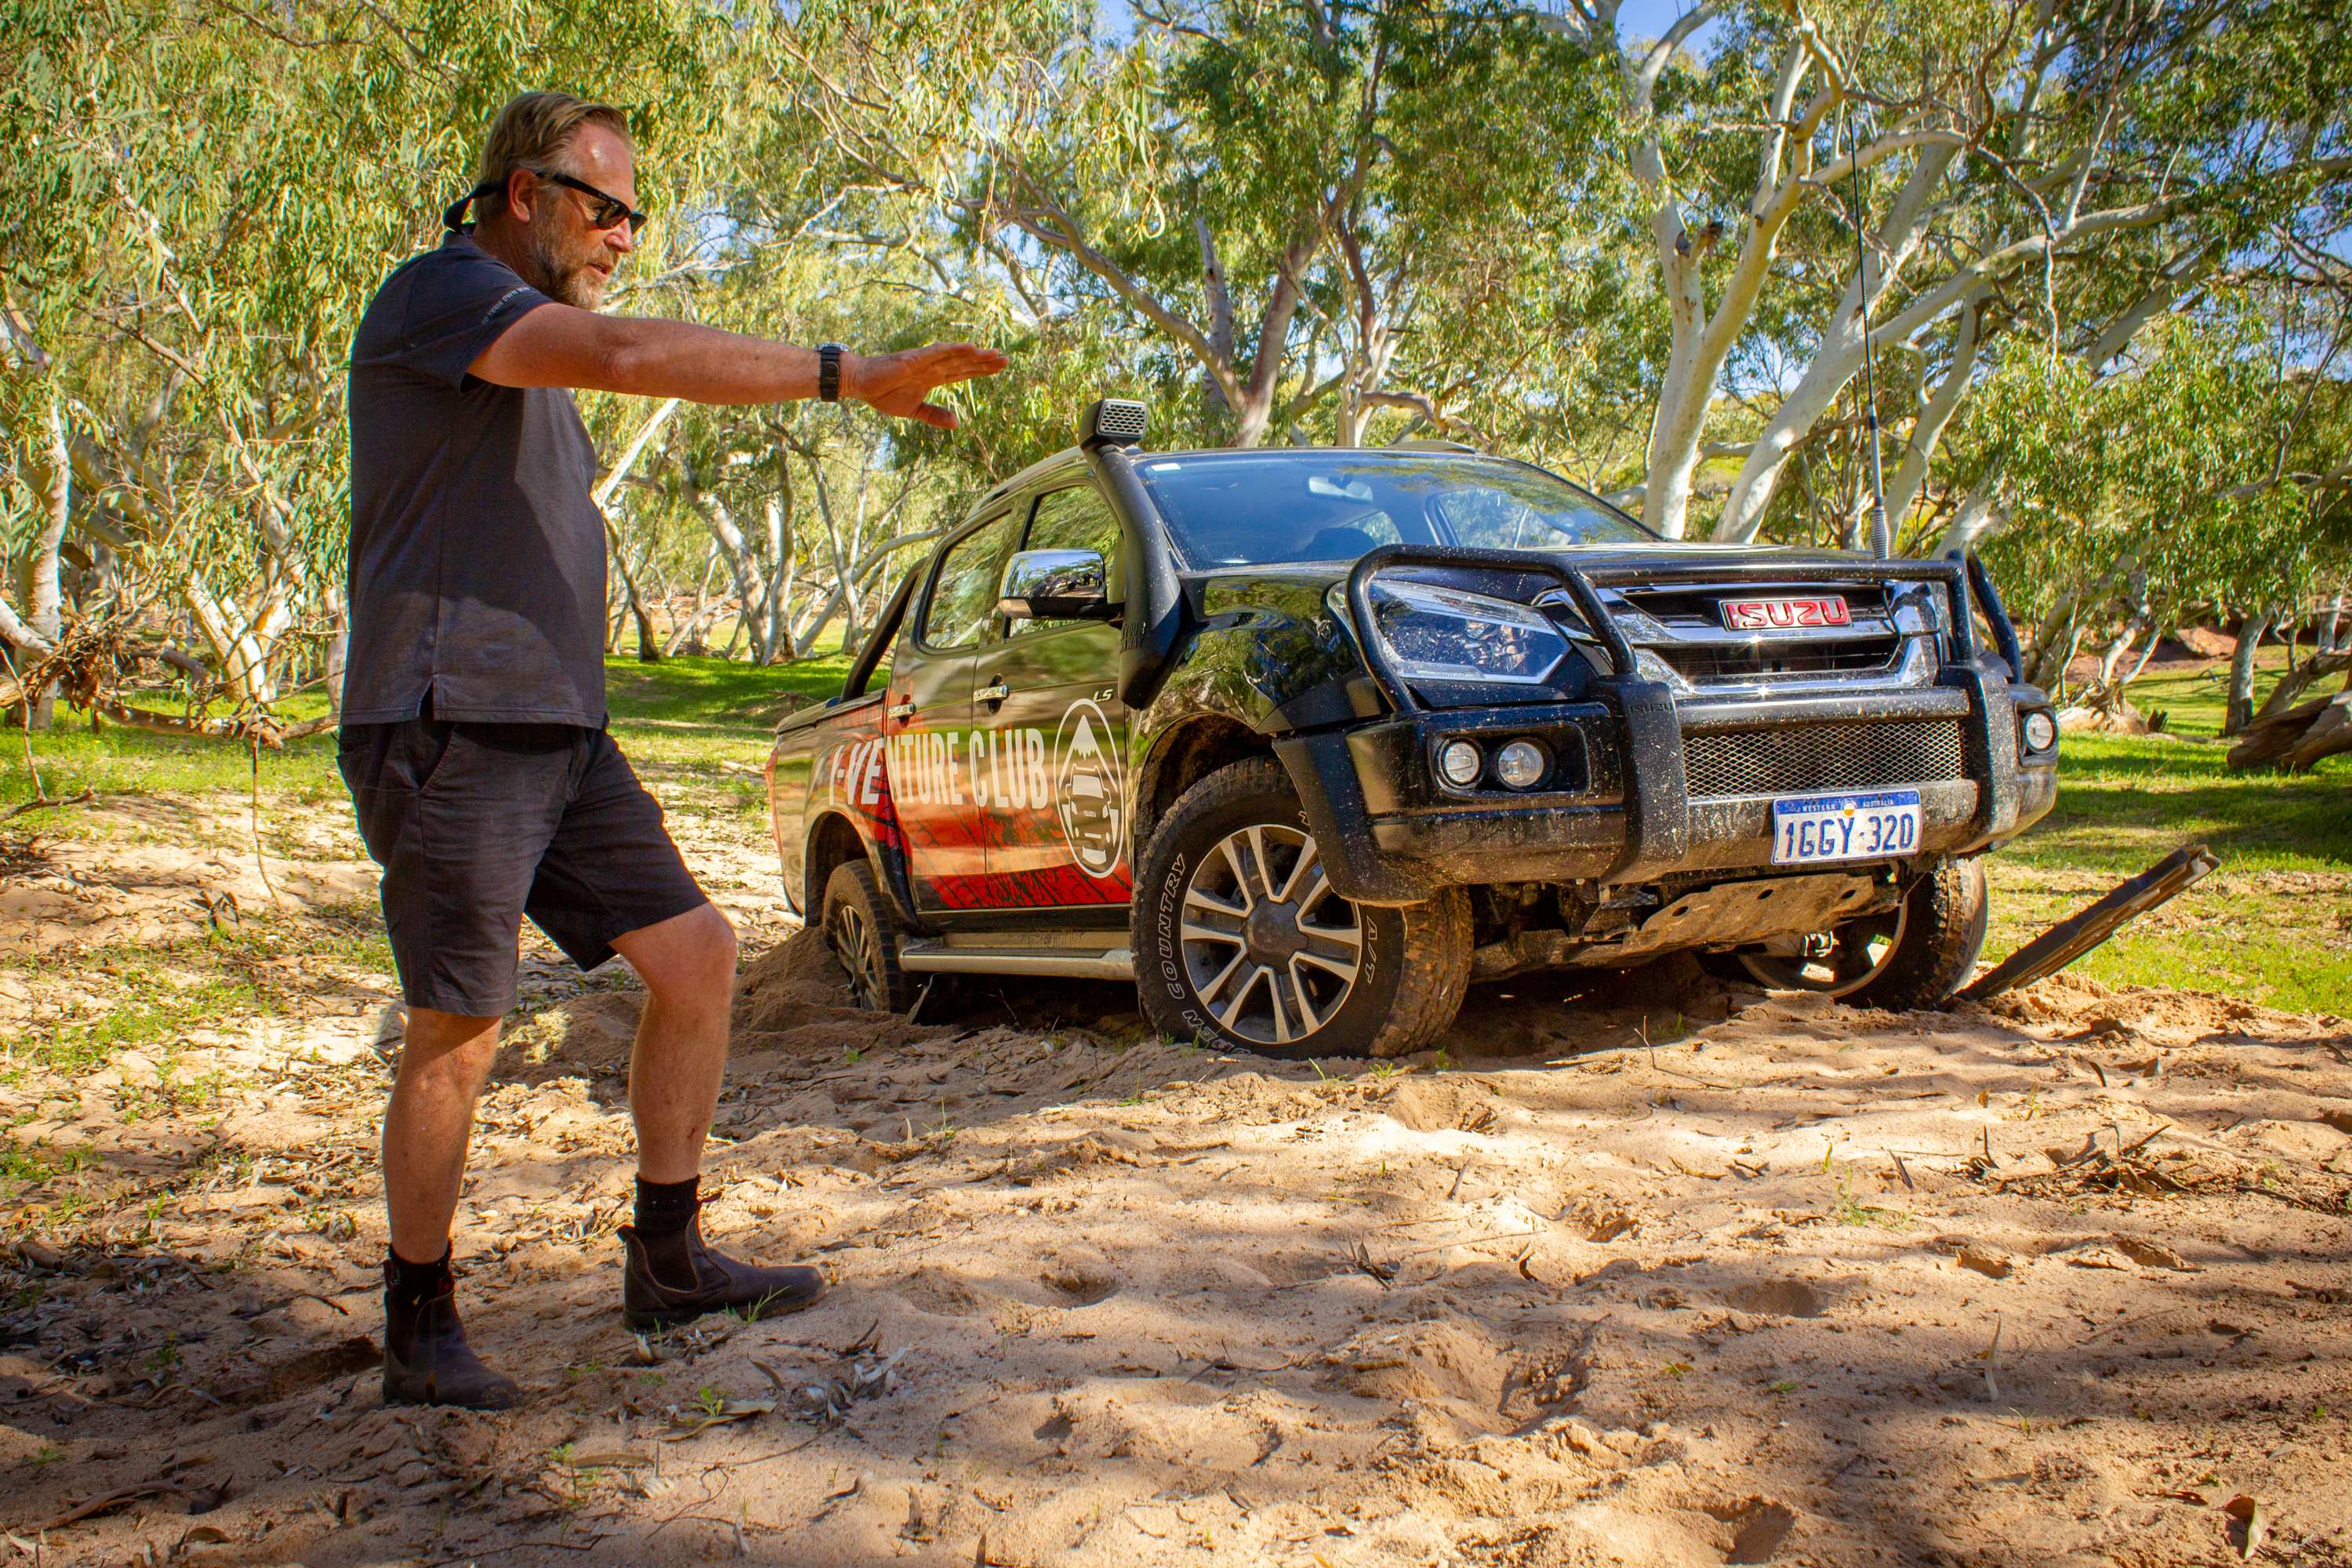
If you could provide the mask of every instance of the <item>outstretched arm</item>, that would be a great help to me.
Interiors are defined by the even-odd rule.
[[[482,380],[510,387],[558,386],[730,405],[761,404],[814,396],[817,393],[819,361],[814,350],[679,321],[610,316],[551,301],[530,310],[476,359],[469,372]],[[869,404],[887,415],[954,429],[956,415],[925,399],[931,389],[996,373],[1008,363],[1000,352],[966,343],[936,344],[878,356],[844,354],[840,395]]]

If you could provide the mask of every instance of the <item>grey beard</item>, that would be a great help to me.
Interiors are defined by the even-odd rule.
[[[535,226],[530,232],[526,258],[530,272],[525,280],[551,298],[580,309],[593,310],[600,306],[603,289],[599,279],[585,262],[566,273],[551,245]]]

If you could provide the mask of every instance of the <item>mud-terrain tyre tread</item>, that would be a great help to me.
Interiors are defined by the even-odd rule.
[[[1377,1058],[1402,1056],[1426,1046],[1454,1023],[1466,999],[1473,965],[1474,923],[1467,890],[1454,887],[1443,889],[1434,899],[1402,910],[1406,920],[1405,960],[1407,973],[1400,993],[1420,998],[1420,1012],[1411,1029],[1367,1052]]]
[[[1900,1011],[1934,1007],[1947,1000],[1969,975],[1985,940],[1989,921],[1989,890],[1980,858],[1942,858],[1906,890],[1902,938],[1882,971],[1843,999],[1849,1005]]]
[[[877,938],[877,1011],[905,1015],[914,1003],[914,985],[900,966],[897,929],[891,909],[868,862],[862,858],[845,861],[834,868],[826,882],[820,909],[819,933],[838,963],[848,973],[851,961],[841,952],[835,927],[836,910],[844,902],[855,905]]]
[[[1293,1059],[1319,1056],[1397,1057],[1418,1049],[1454,1021],[1466,994],[1471,965],[1472,931],[1469,901],[1461,889],[1449,889],[1425,903],[1403,908],[1357,906],[1367,925],[1392,920],[1393,986],[1349,996],[1339,1018],[1304,1041],[1288,1047],[1235,1038],[1185,1019],[1161,974],[1160,955],[1152,937],[1155,910],[1163,898],[1181,895],[1164,889],[1186,836],[1236,811],[1255,806],[1261,823],[1305,826],[1290,774],[1276,759],[1261,757],[1231,763],[1193,783],[1163,815],[1139,860],[1131,931],[1140,1006],[1153,1028],[1176,1039],[1197,1037],[1217,1047]],[[1246,814],[1214,830],[1213,843],[1248,819]]]

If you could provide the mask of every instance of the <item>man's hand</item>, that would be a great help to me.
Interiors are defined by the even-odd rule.
[[[841,382],[842,397],[863,401],[887,416],[917,419],[943,429],[955,429],[959,421],[953,411],[925,400],[931,389],[999,373],[1009,363],[1002,353],[967,343],[934,344],[881,356],[844,355]]]

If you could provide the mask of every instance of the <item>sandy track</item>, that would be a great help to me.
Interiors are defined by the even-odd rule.
[[[18,1224],[0,1295],[0,1522],[51,1562],[393,1563],[2234,1563],[2244,1534],[2223,1504],[2257,1500],[2261,1562],[2352,1562],[2352,1035],[2340,1021],[2061,980],[1993,1008],[1899,1017],[1710,990],[1687,973],[1656,972],[1572,996],[1538,981],[1481,994],[1437,1051],[1385,1070],[1227,1058],[1148,1039],[1117,987],[975,989],[924,1029],[845,1010],[831,961],[789,931],[735,825],[690,847],[762,953],[746,971],[709,1227],[765,1256],[811,1255],[838,1283],[816,1311],[760,1325],[719,1319],[643,1345],[618,1321],[616,1223],[626,1216],[625,1063],[636,996],[533,959],[533,993],[486,1103],[458,1247],[476,1340],[533,1395],[510,1416],[383,1409],[372,1371],[382,1229],[368,1167],[383,1089],[383,977],[327,967],[280,1017],[200,1033],[175,1070],[230,1075],[216,1107],[124,1117],[152,1062],[129,1059],[74,1085],[76,1116],[37,1073],[6,1090],[16,1147],[88,1148],[112,1185],[68,1224]],[[70,973],[73,932],[8,931]],[[124,1488],[159,1489],[40,1529]]]

